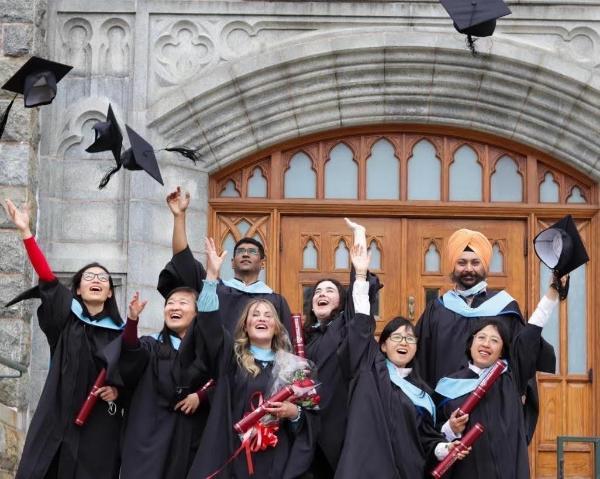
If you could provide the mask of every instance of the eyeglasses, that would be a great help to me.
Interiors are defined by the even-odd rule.
[[[82,278],[87,281],[91,281],[95,278],[97,277],[100,282],[108,282],[110,277],[110,275],[106,273],[101,273],[85,272],[82,274]]]
[[[256,248],[246,248],[240,247],[235,250],[235,256],[240,256],[246,254],[255,256],[259,256],[260,254],[259,250]]]
[[[407,344],[416,344],[417,342],[417,338],[413,336],[404,336],[400,334],[393,334],[388,337],[393,342],[397,343],[401,343],[405,340]]]

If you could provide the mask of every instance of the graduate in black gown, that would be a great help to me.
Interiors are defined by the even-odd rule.
[[[260,393],[265,399],[269,396],[276,353],[281,350],[290,351],[291,347],[288,336],[273,305],[265,299],[255,299],[246,304],[232,336],[222,324],[219,309],[219,298],[216,293],[218,273],[226,252],[219,256],[212,240],[207,239],[205,245],[207,256],[207,275],[199,301],[199,314],[193,325],[197,338],[204,337],[203,341],[195,344],[195,354],[203,356],[212,377],[216,378],[216,386],[209,417],[196,457],[188,474],[189,479],[206,477],[219,471],[218,477],[240,479],[250,477],[245,452],[231,459],[241,443],[232,426],[252,409],[251,401]],[[297,478],[307,470],[312,460],[314,448],[312,414],[302,410],[293,403],[287,401],[274,403],[266,410],[279,419],[279,429],[275,432],[278,444],[252,454],[255,477],[263,479]],[[191,343],[184,342],[184,348]]]
[[[417,348],[417,338],[412,324],[404,318],[395,318],[386,325],[378,342],[374,339],[375,321],[371,313],[368,293],[369,285],[365,279],[370,256],[364,246],[354,245],[351,251],[351,259],[356,272],[352,299],[356,313],[347,321],[348,363],[347,367],[352,376],[346,437],[335,477],[345,479],[377,477],[404,479],[422,478],[435,462],[445,457],[453,446],[435,428],[435,404],[428,393],[429,389],[413,366],[413,361]]]
[[[439,379],[458,370],[464,364],[464,345],[474,330],[486,319],[496,318],[505,325],[510,341],[526,324],[517,302],[504,290],[499,292],[489,291],[485,280],[492,255],[492,246],[483,234],[466,229],[462,229],[455,232],[448,240],[446,251],[448,267],[452,271],[451,276],[455,286],[441,297],[429,303],[417,324],[417,334],[420,341],[416,359],[424,379],[433,388]],[[528,441],[532,437],[537,419],[538,411],[538,399],[535,381],[531,381],[527,388],[525,405]],[[540,346],[537,350],[536,367],[538,371],[554,373],[556,360],[553,348],[541,337]]]
[[[101,369],[106,366],[102,358],[102,350],[121,333],[123,323],[116,304],[112,279],[107,269],[97,263],[92,263],[79,270],[72,279],[72,289],[63,286],[53,273],[30,231],[28,209],[20,210],[8,199],[6,213],[20,232],[32,264],[40,278],[39,285],[16,297],[10,304],[29,298],[42,298],[37,314],[40,327],[46,336],[50,347],[50,367],[40,399],[28,430],[16,478],[21,479],[110,479],[118,477],[120,456],[119,452],[122,415],[118,402],[120,381],[116,372],[108,368],[106,385],[97,392],[100,398],[83,426],[77,426],[74,421]]]
[[[230,280],[219,280],[217,291],[219,298],[221,316],[228,331],[232,333],[243,309],[249,300],[263,298],[273,303],[286,329],[290,332],[291,316],[289,307],[284,297],[276,293],[258,278],[265,261],[265,253],[263,245],[254,238],[241,238],[235,245],[231,261],[235,277]],[[172,245],[173,257],[160,274],[157,288],[164,298],[172,289],[181,286],[186,286],[201,291],[206,272],[201,264],[193,256],[188,244],[186,229],[186,211],[189,205],[190,199],[189,193],[183,193],[179,187],[167,197],[167,203],[174,217],[173,238]]]
[[[129,479],[180,479],[185,477],[196,452],[209,410],[201,401],[205,393],[201,387],[208,379],[204,371],[196,371],[191,375],[184,376],[178,366],[178,352],[181,342],[197,313],[196,304],[198,293],[190,288],[182,287],[174,290],[167,296],[164,309],[164,327],[159,333],[138,338],[137,333],[138,319],[147,302],[139,300],[139,293],[135,294],[129,305],[128,320],[122,336],[110,346],[107,355],[117,359],[121,376],[125,387],[133,391],[126,418],[126,427],[123,439],[121,477]]]
[[[312,291],[310,309],[306,313],[304,329],[306,348],[306,356],[316,364],[319,372],[321,403],[319,413],[320,425],[314,459],[308,476],[317,479],[333,478],[340,456],[344,439],[348,409],[348,391],[350,376],[343,366],[348,363],[343,357],[347,354],[346,329],[346,319],[353,316],[352,287],[355,275],[352,271],[348,291],[335,279],[323,279],[315,284]],[[369,284],[369,298],[373,304],[376,300],[377,292],[381,287],[376,276],[367,272],[367,280]],[[354,231],[354,241],[366,245],[365,231],[363,227],[346,219],[347,224]]]
[[[537,357],[540,349],[542,328],[549,319],[558,301],[558,293],[550,287],[526,325],[511,337],[504,323],[495,318],[489,318],[483,321],[466,343],[466,353],[463,368],[441,379],[435,391],[444,398],[440,405],[440,423],[458,409],[499,358],[507,361],[507,369],[496,382],[467,418],[467,422],[457,432],[467,429],[479,422],[485,427],[484,433],[473,446],[471,454],[463,461],[454,465],[448,474],[448,478],[475,479],[529,479],[529,464],[526,429],[522,405],[522,397],[530,380],[535,379]]]

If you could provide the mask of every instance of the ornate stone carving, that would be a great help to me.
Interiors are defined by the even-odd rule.
[[[93,33],[92,27],[89,21],[80,17],[72,18],[65,22],[61,33],[62,43],[63,61],[68,64],[73,65],[73,70],[69,73],[73,76],[86,76],[91,71],[92,59],[92,50],[91,41]]]
[[[124,76],[128,75],[130,68],[130,49],[131,37],[129,24],[124,20],[120,18],[111,18],[103,23],[101,28],[102,36],[102,41],[100,47],[100,66],[99,70],[111,75]]]
[[[179,20],[171,25],[165,32],[161,34],[154,45],[155,67],[155,72],[159,79],[161,86],[170,86],[179,84],[195,76],[217,60],[215,45],[208,31],[201,26],[189,20]]]

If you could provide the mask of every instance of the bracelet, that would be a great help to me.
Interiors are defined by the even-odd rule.
[[[298,405],[296,405],[297,409],[298,412],[296,417],[292,419],[289,420],[292,422],[296,422],[300,419],[302,410],[300,406]]]
[[[361,278],[366,280],[367,275],[365,272],[364,274],[360,273],[356,273],[355,276],[357,278]]]

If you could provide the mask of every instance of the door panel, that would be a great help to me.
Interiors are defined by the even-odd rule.
[[[384,285],[380,293],[376,333],[380,332],[387,320],[399,314],[417,321],[428,300],[436,298],[452,286],[447,266],[444,248],[449,237],[456,229],[464,227],[480,231],[488,237],[494,246],[493,270],[487,278],[490,289],[506,289],[518,302],[526,319],[536,306],[538,296],[527,288],[541,283],[536,270],[528,278],[527,264],[538,266],[537,259],[526,259],[527,249],[533,240],[527,238],[527,222],[516,220],[491,220],[380,218],[352,218],[366,226],[369,245],[374,244],[378,250],[381,266],[375,270]],[[594,436],[595,417],[591,374],[568,374],[570,355],[586,355],[578,363],[592,365],[594,360],[593,328],[589,320],[584,324],[586,341],[585,347],[576,347],[568,342],[569,330],[568,314],[575,309],[563,301],[556,317],[550,320],[559,322],[560,364],[556,375],[539,374],[538,379],[541,408],[537,431],[530,449],[532,477],[545,478],[556,478],[556,436],[561,435]],[[287,299],[292,310],[298,311],[302,308],[304,296],[316,281],[329,276],[347,285],[349,278],[349,264],[336,267],[336,249],[340,260],[352,243],[351,234],[341,217],[316,217],[282,216],[280,250],[280,289]],[[566,477],[573,478],[591,477],[594,465],[592,450],[588,445],[578,443],[566,445]],[[586,281],[585,289],[586,315],[589,319],[593,306],[593,287]],[[589,249],[589,222],[580,225],[580,232]],[[303,255],[308,243],[318,253],[315,260],[313,250],[307,255],[308,264],[304,266]],[[586,275],[590,279],[593,270],[590,262]],[[546,224],[538,224],[537,232]]]

